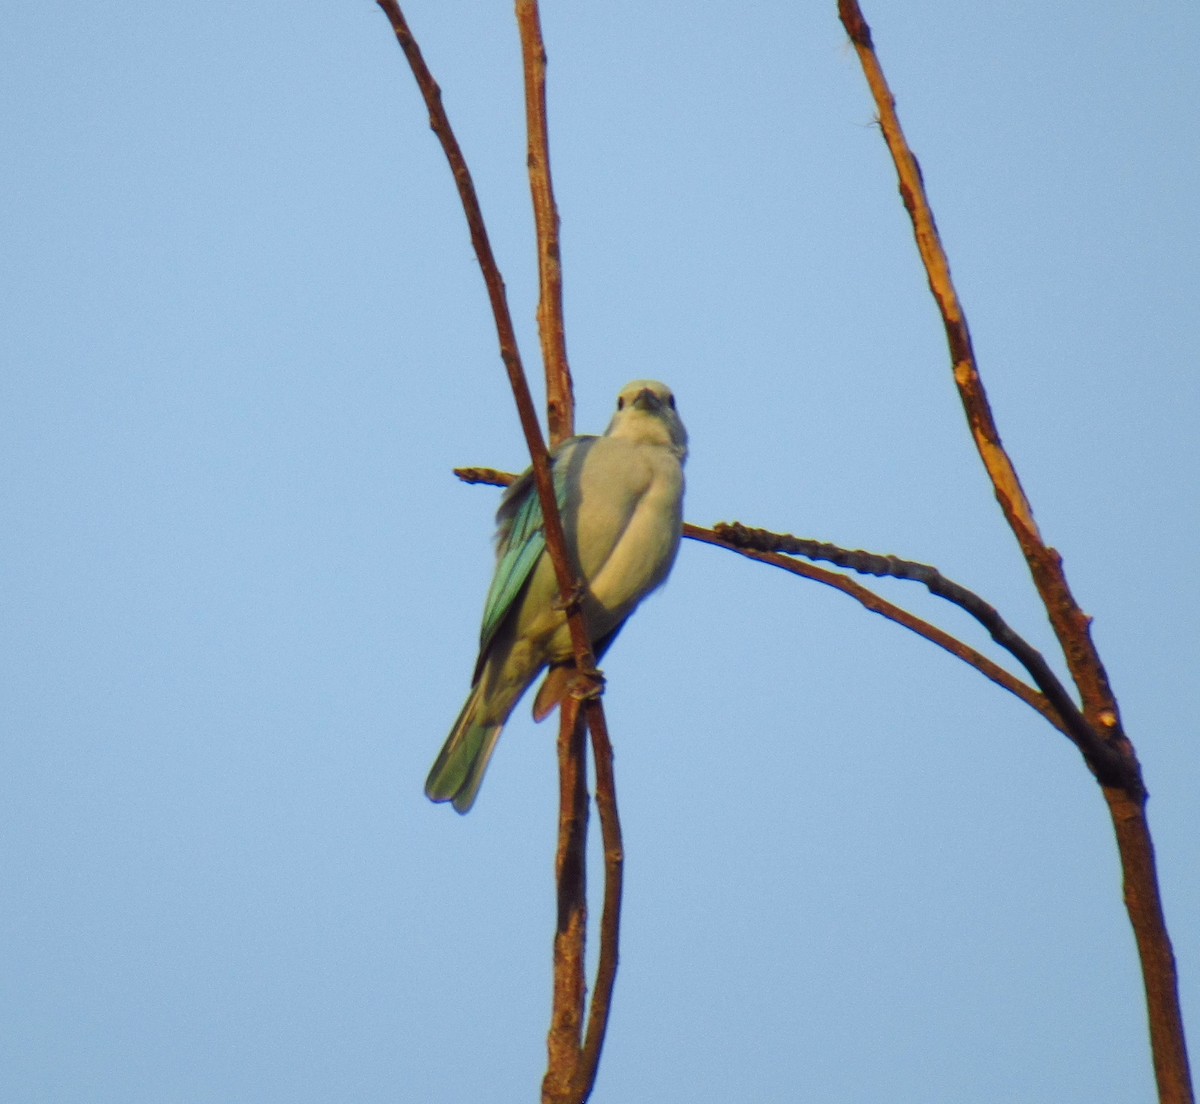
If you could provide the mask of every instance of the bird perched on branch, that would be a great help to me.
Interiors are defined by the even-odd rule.
[[[583,585],[580,602],[595,657],[601,657],[639,602],[666,579],[680,547],[687,435],[670,389],[658,381],[638,380],[627,385],[619,394],[615,415],[603,436],[575,436],[561,443],[552,454],[552,475],[573,572]],[[573,649],[553,567],[546,549],[542,512],[531,468],[508,487],[497,513],[497,566],[485,604],[480,649],[469,696],[427,779],[425,793],[434,802],[451,801],[460,814],[470,810],[502,729],[516,703],[543,669],[550,668],[534,702],[534,719],[543,720],[569,692],[575,674]]]

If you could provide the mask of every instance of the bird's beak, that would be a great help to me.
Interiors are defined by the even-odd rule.
[[[662,404],[658,396],[649,388],[644,388],[634,397],[633,404],[641,408],[653,411],[658,410]]]

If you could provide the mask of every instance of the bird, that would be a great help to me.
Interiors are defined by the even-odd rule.
[[[639,602],[664,582],[676,559],[682,536],[682,509],[688,440],[671,388],[656,380],[635,380],[620,390],[613,418],[602,436],[580,435],[565,440],[551,453],[551,471],[572,571],[581,583],[580,604],[595,657],[601,658]],[[575,674],[574,653],[554,569],[546,548],[542,511],[531,467],[509,486],[497,511],[496,568],[485,603],[479,650],[469,695],[428,776],[424,792],[433,802],[450,802],[461,815],[471,809],[503,727],[523,694],[543,670],[550,669],[534,701],[534,719],[540,721],[557,707],[570,690]]]

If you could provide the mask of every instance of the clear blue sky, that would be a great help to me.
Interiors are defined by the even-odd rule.
[[[421,783],[467,691],[490,560],[495,491],[458,485],[453,465],[526,463],[481,284],[447,170],[391,31],[373,3],[53,4],[10,4],[0,71],[0,466],[0,1100],[18,1102],[517,1102],[537,1099],[549,1005],[555,793],[553,730],[518,710],[469,817],[426,802]],[[605,663],[628,857],[623,955],[596,1102],[1150,1102],[1153,1087],[1136,962],[1104,803],[1072,747],[1025,707],[941,652],[835,594],[700,545],[685,545],[671,582],[640,611]],[[583,430],[601,430],[621,384],[648,375],[671,383],[692,436],[687,517],[753,523],[926,561],[983,594],[1047,652],[1054,644],[965,431],[940,331],[861,74],[830,3],[682,4],[548,5],[553,156],[562,214],[569,339]],[[1142,762],[1194,1051],[1200,1050],[1200,605],[1196,597],[1200,304],[1200,15],[1195,5],[921,3],[866,7],[938,216],[1002,432],[1101,647]],[[407,6],[473,166],[532,370],[535,290],[517,39],[510,6],[420,1]],[[989,650],[967,619],[896,583],[881,588]]]

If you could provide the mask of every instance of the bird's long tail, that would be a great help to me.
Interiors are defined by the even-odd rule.
[[[426,796],[436,802],[451,801],[456,811],[464,815],[473,805],[504,723],[477,723],[475,719],[482,696],[482,679],[474,688],[430,772],[425,787]]]

